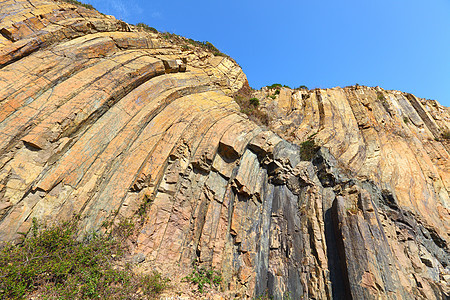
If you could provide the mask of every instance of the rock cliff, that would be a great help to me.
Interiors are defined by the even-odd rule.
[[[450,294],[449,243],[450,144],[448,138],[450,123],[449,109],[434,101],[421,99],[407,93],[360,86],[317,90],[267,89],[250,92],[260,100],[260,110],[272,116],[267,127],[257,125],[244,114],[233,97],[246,87],[246,76],[234,60],[189,43],[185,39],[149,32],[84,7],[47,0],[3,0],[0,6],[0,240],[20,242],[35,218],[52,222],[80,215],[83,232],[105,231],[105,224],[117,224],[126,217],[137,225],[129,241],[137,272],[161,271],[175,282],[174,291],[190,295],[181,279],[190,273],[193,262],[219,271],[223,279],[220,294],[226,298],[250,299],[263,295],[279,299],[444,299]],[[313,148],[309,158],[304,155],[308,145]]]

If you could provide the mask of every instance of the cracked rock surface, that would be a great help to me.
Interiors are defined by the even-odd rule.
[[[219,271],[223,279],[219,291],[210,291],[208,296],[229,299],[253,299],[263,294],[276,299],[446,299],[450,294],[449,237],[450,143],[441,135],[450,129],[450,110],[435,101],[420,99],[411,94],[368,87],[298,90],[283,88],[273,97],[274,91],[266,88],[253,92],[272,119],[267,129],[249,120],[231,96],[246,84],[246,76],[233,59],[166,39],[160,34],[146,32],[94,10],[49,0],[0,0],[0,240],[19,243],[31,226],[33,217],[47,222],[62,221],[79,214],[83,234],[92,231],[104,232],[104,223],[117,224],[126,217],[136,224],[134,233],[129,239],[132,260],[137,272],[160,271],[174,282],[174,292],[196,298],[181,279],[191,272],[193,262]],[[312,135],[320,148],[310,161],[301,161],[302,143]]]

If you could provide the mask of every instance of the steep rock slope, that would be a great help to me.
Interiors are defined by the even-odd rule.
[[[159,270],[177,282],[189,273],[193,262],[219,270],[223,278],[221,288],[223,297],[252,298],[266,293],[274,298],[353,299],[440,299],[449,294],[449,235],[448,193],[449,183],[449,143],[439,136],[450,127],[447,108],[403,93],[365,87],[308,91],[282,90],[274,100],[265,97],[272,92],[264,89],[256,93],[265,108],[274,118],[268,129],[257,126],[243,114],[231,96],[245,85],[246,77],[231,58],[216,56],[204,49],[172,42],[161,35],[141,31],[123,22],[91,10],[61,2],[37,0],[21,1],[0,1],[0,239],[19,242],[34,218],[53,221],[80,215],[83,231],[105,231],[105,225],[129,218],[136,224],[136,231],[129,241],[137,271]],[[311,161],[301,161],[302,143],[311,133],[321,147]]]
[[[340,241],[341,254],[347,261],[347,272],[357,272],[348,276],[351,286],[356,287],[363,282],[366,274],[377,275],[371,269],[389,270],[388,265],[396,265],[397,271],[382,271],[381,277],[372,281],[371,287],[379,290],[381,278],[389,278],[389,274],[399,274],[399,279],[411,294],[411,285],[423,286],[417,275],[421,273],[426,278],[433,278],[436,282],[443,277],[448,286],[449,200],[448,193],[450,168],[448,132],[449,128],[449,109],[432,100],[418,99],[413,95],[396,91],[387,91],[378,87],[374,88],[357,86],[342,88],[308,90],[283,88],[271,89],[265,88],[252,94],[260,99],[262,110],[275,117],[271,124],[272,129],[289,141],[299,144],[311,138],[318,144],[327,148],[332,156],[332,166],[340,169],[336,175],[330,172],[330,163],[323,164],[323,157],[317,157],[312,161],[318,168],[318,174],[323,186],[332,189],[336,195],[344,195],[344,200],[339,202],[337,197],[334,209],[339,213],[339,204],[349,212],[349,216],[333,217]],[[356,180],[356,199],[341,188]],[[365,208],[363,202],[367,196],[369,201],[374,208]],[[363,252],[355,242],[364,241],[365,248]],[[366,211],[377,211],[370,218]],[[368,224],[371,232],[364,232]],[[396,262],[386,262],[386,257]]]

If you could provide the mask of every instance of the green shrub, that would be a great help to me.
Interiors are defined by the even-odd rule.
[[[278,83],[274,83],[276,84],[273,84],[269,86],[266,87],[269,89],[278,89],[282,87],[282,85]]]
[[[158,33],[158,30],[152,27],[151,27],[144,23],[140,23],[136,24],[136,26],[145,30],[146,31],[148,31],[154,33]]]
[[[204,288],[208,286],[212,288],[219,286],[222,281],[222,278],[218,272],[213,270],[214,269],[208,269],[200,267],[200,268],[195,265],[193,270],[191,274],[185,277],[184,279],[193,284],[197,285],[197,289],[200,293],[204,293]]]
[[[259,100],[256,98],[254,97],[249,100],[250,104],[256,107],[259,106]]]
[[[310,161],[320,148],[315,142],[314,139],[311,138],[305,141],[300,144],[300,156],[301,160],[306,161]]]
[[[150,275],[138,275],[133,273],[128,266],[121,268],[114,267],[114,262],[119,262],[126,250],[114,237],[89,234],[81,241],[77,241],[78,223],[76,219],[47,228],[39,226],[35,218],[30,232],[21,245],[4,244],[0,249],[0,299],[22,299],[33,293],[37,293],[40,298],[75,299],[128,299],[140,289],[147,297],[156,297],[167,285],[168,280],[163,278],[157,272]]]
[[[146,214],[153,201],[153,199],[148,195],[144,195],[143,199],[137,211],[136,210],[137,215],[141,217],[141,223],[145,222],[144,221],[145,214]]]
[[[280,90],[276,89],[278,90],[275,90],[274,95],[279,95],[280,94]]]
[[[303,85],[300,86],[296,89],[299,89],[308,90],[307,86]]]
[[[404,115],[403,120],[405,124],[409,124],[409,118],[405,116]]]
[[[153,271],[153,273],[149,275],[143,275],[141,278],[141,283],[143,288],[144,294],[149,296],[153,298],[163,292],[167,287],[169,281],[167,278],[163,278],[161,274],[155,271]]]
[[[275,94],[267,96],[274,100],[276,99],[276,95]]]
[[[291,89],[288,85],[284,85],[277,83],[273,84],[268,86],[265,86],[269,89],[281,89],[279,88],[283,87]]]

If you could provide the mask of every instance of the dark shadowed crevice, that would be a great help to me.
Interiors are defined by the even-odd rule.
[[[12,42],[15,42],[14,38],[12,36],[11,32],[9,32],[6,28],[2,28],[1,30],[0,28],[0,32],[1,36],[2,36],[6,39]]]
[[[347,292],[345,288],[345,279],[347,279],[347,283],[349,287],[349,285],[347,276],[342,268],[342,264],[338,250],[337,239],[336,235],[337,229],[333,220],[332,211],[332,207],[325,212],[324,218],[325,232],[325,236],[327,247],[328,266],[330,273],[330,278],[332,289],[332,299],[350,299],[346,295]]]
[[[338,211],[337,202],[335,199],[331,208],[326,212],[325,219],[326,219],[325,226],[327,245],[327,253],[329,260],[330,278],[332,285],[333,299],[352,299],[349,279],[345,257],[345,248],[342,235],[339,229]]]

